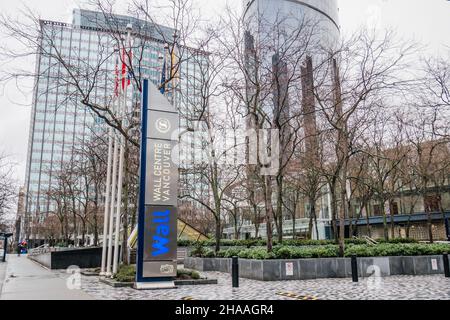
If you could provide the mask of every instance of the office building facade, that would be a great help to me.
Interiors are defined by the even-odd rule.
[[[28,154],[25,185],[26,198],[24,226],[20,238],[40,238],[32,229],[33,224],[40,221],[55,209],[47,194],[55,184],[57,174],[66,164],[76,160],[75,149],[88,141],[96,130],[103,130],[106,126],[103,120],[81,103],[82,99],[76,86],[81,86],[84,90],[93,87],[90,99],[99,104],[110,105],[114,95],[117,64],[117,37],[120,33],[125,34],[126,27],[130,24],[133,28],[132,43],[132,50],[141,50],[132,54],[133,59],[139,59],[140,71],[143,78],[147,78],[157,85],[161,83],[163,67],[168,64],[167,40],[173,36],[173,29],[153,24],[132,17],[117,15],[105,17],[103,13],[85,10],[74,9],[72,24],[41,20],[41,52],[37,53],[36,76],[29,135]],[[183,102],[188,97],[196,96],[193,84],[196,65],[201,59],[201,52],[193,59],[188,59],[180,65],[176,82],[168,83],[166,93],[183,115],[189,112],[189,105]],[[61,66],[59,55],[68,63],[78,65],[80,71],[86,71],[86,78],[80,77],[80,82],[68,81],[69,77],[67,69]],[[140,100],[139,92],[130,85],[128,91],[129,106]],[[180,127],[190,126],[187,117],[180,116]],[[89,72],[94,72],[99,64],[103,65],[95,77],[95,83]],[[185,153],[190,153],[186,145],[181,147]]]

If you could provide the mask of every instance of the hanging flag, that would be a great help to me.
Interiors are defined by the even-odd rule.
[[[119,72],[118,68],[119,62],[118,56],[116,54],[115,65],[115,80],[114,95],[117,96],[119,95]]]
[[[126,75],[127,71],[127,66],[125,61],[126,57],[126,51],[124,47],[122,50],[122,78],[121,76],[122,82],[122,90],[126,89],[125,88]]]
[[[175,54],[175,47],[172,51],[171,60],[172,66],[171,75],[172,79],[178,78],[178,70],[179,66],[177,64],[177,58]]]
[[[128,86],[131,84],[131,80],[132,76],[131,71],[126,62],[127,60],[132,61],[132,52],[131,47],[130,45],[130,49],[128,52],[128,56],[127,53],[124,47],[122,50],[122,90],[125,90],[125,85]]]
[[[165,94],[165,90],[166,74],[166,59],[164,56],[164,61],[162,70],[161,81],[161,86],[160,90],[161,94]]]

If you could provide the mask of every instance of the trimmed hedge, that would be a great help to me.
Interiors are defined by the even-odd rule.
[[[235,246],[251,248],[251,247],[266,246],[268,242],[264,239],[233,240],[228,239],[224,239],[219,242],[222,247],[231,247]],[[334,240],[315,240],[293,239],[287,239],[282,241],[282,245],[287,246],[308,246],[329,245],[333,245],[335,244]],[[188,240],[178,240],[178,247],[194,247],[198,246],[211,247],[215,246],[215,240],[194,241]],[[399,238],[395,238],[387,241],[389,243],[417,243],[417,241],[413,239]],[[363,239],[345,239],[345,244],[366,244],[366,241]],[[386,241],[382,240],[376,240],[380,243],[385,243]],[[274,240],[274,245],[277,245],[279,242]]]
[[[409,256],[432,255],[440,255],[447,252],[450,252],[450,245],[446,244],[421,244],[417,243],[413,244],[409,243],[403,243],[395,244],[384,243],[374,246],[367,246],[357,245],[349,246],[345,251],[345,256],[350,256],[354,254],[360,257],[367,257],[390,256]]]
[[[213,257],[228,258],[235,256],[246,259],[255,259],[259,260],[272,259],[293,259],[316,258],[330,258],[339,256],[339,247],[336,245],[324,245],[320,246],[275,246],[272,253],[268,253],[265,248],[249,248],[245,249],[231,248],[224,250],[220,250],[216,255],[212,249],[204,248],[196,252],[192,251],[191,256],[196,257],[202,257],[209,258]],[[390,243],[383,243],[376,245],[368,245],[350,244],[346,246],[345,252],[345,256],[348,257],[354,254],[360,257],[400,256],[436,255],[440,255],[446,252],[450,252],[450,245],[446,244],[430,244],[408,243],[400,243],[396,244]]]

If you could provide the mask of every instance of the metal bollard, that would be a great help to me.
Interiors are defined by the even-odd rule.
[[[4,247],[2,261],[5,262],[6,262],[6,257],[8,242],[8,238],[6,235],[4,238]]]
[[[450,276],[450,267],[449,262],[448,253],[444,253],[443,256],[444,271],[445,277],[449,278]]]
[[[351,262],[352,280],[354,282],[358,282],[358,272],[357,263],[357,259],[356,255],[352,255],[351,258]]]
[[[233,256],[232,259],[232,287],[235,288],[239,287],[239,269],[238,258],[237,256]]]

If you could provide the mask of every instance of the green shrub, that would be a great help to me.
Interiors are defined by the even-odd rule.
[[[431,244],[409,243],[382,243],[373,246],[359,245],[348,246],[345,251],[345,256],[350,256],[354,254],[360,257],[367,257],[374,256],[372,257],[383,256],[407,256],[430,255],[440,255],[446,252],[450,252],[450,245],[446,244]]]
[[[251,249],[244,249],[239,252],[238,256],[239,258],[250,259],[262,260],[269,259],[275,259],[276,255],[272,252],[269,253],[265,248],[253,248]]]
[[[234,256],[238,256],[242,249],[236,248],[228,248],[230,249],[220,250],[216,255],[217,257],[224,258],[230,258]]]
[[[220,242],[221,247],[232,247],[234,246],[251,248],[252,247],[267,246],[267,240],[263,239],[242,239],[238,240],[230,239],[222,239]],[[334,240],[318,240],[296,239],[284,239],[281,244],[276,240],[272,241],[274,246],[278,245],[291,246],[312,246],[331,245],[335,244]],[[184,240],[178,240],[178,246],[182,247],[186,247],[190,246],[197,247],[199,246],[204,247],[211,247],[215,246],[215,242],[214,238],[209,240],[198,241]],[[362,239],[345,239],[345,244],[364,244],[367,242]],[[401,242],[400,238],[398,241]],[[403,240],[407,242],[404,238]]]
[[[114,275],[114,279],[120,282],[133,282],[135,281],[136,273],[136,265],[120,265],[117,274]]]
[[[329,244],[327,245],[295,246],[282,246],[278,245],[273,247],[273,252],[268,253],[265,247],[258,247],[242,249],[238,248],[230,248],[225,250],[221,250],[216,254],[210,249],[206,248],[202,248],[202,254],[196,256],[203,257],[214,257],[229,258],[236,256],[246,259],[291,259],[339,257],[339,247],[336,245]],[[440,255],[446,252],[450,252],[450,245],[446,244],[431,244],[409,243],[381,243],[376,245],[358,244],[346,244],[345,255],[347,257],[354,255],[361,257],[398,256],[436,255]]]
[[[203,247],[203,246],[198,245],[190,252],[190,256],[193,257],[212,258],[216,257],[215,251],[207,247]]]
[[[216,254],[214,250],[209,248],[206,248],[203,253],[203,257],[208,258],[212,258],[216,257]]]
[[[177,278],[182,279],[200,279],[200,275],[199,272],[195,271],[196,270],[182,269],[178,269],[177,272]]]
[[[379,243],[390,243],[394,244],[407,243],[418,243],[418,241],[414,239],[408,238],[394,238],[387,240],[387,241],[383,239],[375,240]]]

